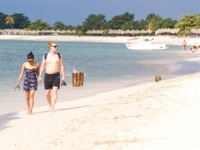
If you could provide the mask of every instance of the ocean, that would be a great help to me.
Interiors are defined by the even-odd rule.
[[[61,53],[64,59],[64,64],[67,81],[68,86],[60,88],[59,93],[58,102],[65,101],[75,100],[108,91],[149,82],[154,82],[155,76],[160,75],[163,79],[167,79],[192,73],[199,72],[200,63],[196,62],[184,61],[189,58],[199,57],[199,53],[192,54],[182,50],[182,46],[172,45],[166,45],[170,48],[164,50],[140,51],[128,50],[124,44],[102,43],[71,42],[57,42],[58,46],[58,52]],[[21,89],[16,89],[16,91],[12,92],[13,87],[17,80],[21,71],[22,64],[27,61],[27,55],[31,50],[35,56],[35,61],[41,63],[43,55],[49,51],[47,46],[49,42],[45,41],[17,41],[1,40],[0,45],[0,115],[7,113],[19,111],[26,109],[26,104],[25,95],[23,89],[23,78],[20,83]],[[35,107],[40,106],[47,105],[43,83],[40,83],[35,96]],[[80,87],[72,87],[72,71],[74,70],[84,72],[84,86]]]

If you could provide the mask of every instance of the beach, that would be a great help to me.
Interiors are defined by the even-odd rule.
[[[191,149],[196,150],[200,148],[199,139],[200,139],[199,128],[200,122],[199,117],[200,109],[199,94],[200,73],[187,75],[172,79],[149,83],[126,88],[113,91],[74,101],[58,103],[54,113],[47,112],[47,106],[34,108],[34,116],[26,115],[26,111],[1,116],[0,144],[1,149],[38,149],[43,150],[50,149],[57,150],[64,149],[75,150],[86,149],[90,150],[97,149],[103,149],[105,150],[114,149],[133,150],[131,149],[150,150],[164,149],[169,150],[185,149],[186,150]]]
[[[42,36],[34,35],[36,36],[28,35],[1,35],[0,38],[0,40],[22,40],[41,41],[54,41],[73,42],[89,42],[108,43],[126,43],[128,39],[129,40],[134,38],[133,37],[125,36],[72,36],[63,36],[54,35],[50,36]],[[199,38],[194,38],[184,37],[178,38],[180,37],[166,36],[140,36],[137,38],[147,38],[151,40],[152,40],[153,43],[164,43],[172,45],[174,44],[177,45],[182,45],[184,38],[186,41],[188,46],[189,45],[200,45],[200,41]],[[137,37],[136,35],[135,37]]]
[[[122,88],[82,98],[76,100],[56,103],[55,112],[47,112],[47,106],[35,107],[33,111],[33,115],[27,115],[26,110],[12,113],[5,114],[0,116],[0,148],[8,150],[12,149],[16,150],[21,149],[33,150],[37,149],[42,150],[52,149],[53,150],[63,150],[61,149],[78,150],[130,150],[136,149],[143,150],[175,150],[179,149],[186,150],[190,149],[195,150],[200,149],[200,143],[199,145],[200,136],[198,128],[200,124],[199,116],[200,112],[200,104],[199,100],[200,94],[199,90],[200,80],[200,73],[195,73],[191,74],[183,75],[170,79],[165,79],[159,82],[155,82],[153,77],[151,82]],[[23,40],[50,41],[89,42],[118,43],[125,43],[128,37],[88,37],[66,36],[0,36],[0,40]],[[168,44],[174,44],[181,45],[183,38],[162,37],[158,38],[154,37],[154,43],[164,42]],[[188,45],[198,44],[198,38],[186,38]],[[188,61],[199,62],[200,58],[197,57],[188,59]],[[64,101],[64,95],[60,98]]]

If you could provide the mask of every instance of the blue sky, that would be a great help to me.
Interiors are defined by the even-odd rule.
[[[43,19],[41,20],[48,23],[51,25],[57,21],[60,21],[67,25],[81,25],[90,14],[103,14],[106,16],[106,20],[110,20],[114,16],[122,14],[126,12],[132,13],[136,16],[134,20],[138,20],[145,19],[148,14],[153,13],[157,14],[165,18],[169,17],[173,19],[177,19],[181,18],[183,14],[200,14],[200,0],[0,0],[0,11],[6,14],[23,13],[29,18],[32,23],[37,19]]]

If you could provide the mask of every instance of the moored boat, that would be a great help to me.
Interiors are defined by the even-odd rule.
[[[166,45],[167,44],[157,44],[153,43],[147,38],[132,38],[134,39],[129,39],[125,44],[127,48],[127,49],[134,50],[165,50],[167,48]]]

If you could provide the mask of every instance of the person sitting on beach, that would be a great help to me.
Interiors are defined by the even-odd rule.
[[[193,47],[193,49],[196,53],[197,52],[197,48],[195,44]]]
[[[190,53],[194,53],[196,51],[192,48],[190,48]]]
[[[15,87],[19,86],[20,81],[25,73],[24,83],[23,85],[23,89],[25,92],[27,105],[28,107],[27,115],[28,114],[32,115],[32,112],[34,104],[34,96],[37,89],[38,84],[37,83],[37,77],[39,74],[39,63],[35,62],[34,61],[34,56],[32,52],[30,52],[27,56],[27,62],[24,62],[22,66],[21,72],[19,76],[18,80]]]
[[[194,45],[193,47],[197,53],[199,50],[199,46],[198,45]]]
[[[44,85],[46,94],[46,98],[49,106],[49,111],[52,112],[54,111],[54,107],[56,103],[58,95],[58,90],[60,87],[60,72],[61,70],[62,78],[62,83],[65,83],[65,76],[64,71],[63,58],[61,54],[57,52],[58,48],[58,46],[55,42],[51,42],[48,44],[49,52],[44,55],[42,59],[42,63],[40,71],[39,80],[39,82],[42,82],[42,78],[41,77],[44,70],[46,68],[44,80]],[[52,95],[51,93],[52,90]]]

